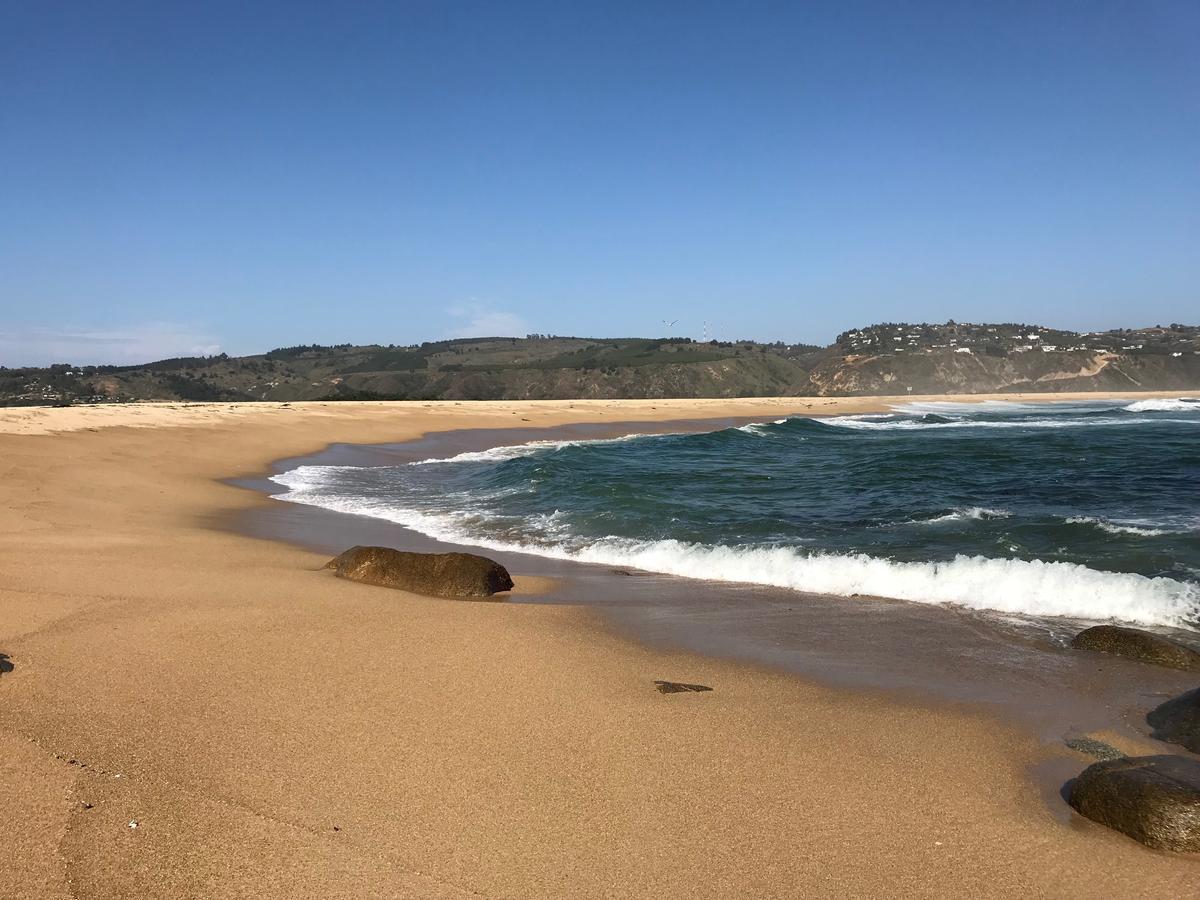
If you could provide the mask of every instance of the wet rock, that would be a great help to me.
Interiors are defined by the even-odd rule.
[[[1196,753],[1200,753],[1200,688],[1161,704],[1147,715],[1147,721],[1154,729],[1153,738],[1179,744]]]
[[[672,682],[660,680],[655,680],[656,689],[663,694],[682,692],[696,692],[713,691],[711,687],[704,685]]]
[[[1086,817],[1123,833],[1153,848],[1183,852],[1200,852],[1200,764],[1181,757],[1164,755],[1129,758],[1093,763],[1071,784],[1069,804]]]
[[[457,552],[437,554],[407,552],[384,547],[356,546],[342,553],[327,564],[340,577],[371,584],[396,588],[417,593],[445,597],[487,597],[513,589],[513,583],[506,569],[497,562],[481,556]]]
[[[1185,671],[1200,671],[1200,653],[1178,642],[1154,633],[1132,628],[1110,625],[1100,625],[1085,630],[1076,635],[1071,644],[1073,648],[1111,653],[1136,660]]]
[[[1123,758],[1127,755],[1108,743],[1089,737],[1064,739],[1064,743],[1068,748],[1100,760],[1113,760]]]

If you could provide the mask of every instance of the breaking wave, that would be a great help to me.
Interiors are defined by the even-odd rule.
[[[272,479],[288,490],[278,499],[386,520],[447,542],[714,581],[737,582],[843,596],[868,595],[997,611],[1005,614],[1119,621],[1162,626],[1200,626],[1200,518],[1195,471],[1200,402],[1182,399],[1025,403],[909,402],[884,413],[817,418],[800,416],[701,433],[634,435],[598,440],[540,441],[382,467],[301,466]]]
[[[983,520],[1008,518],[1012,515],[1008,510],[977,507],[959,508],[933,518],[922,520],[915,520],[928,524],[968,520],[978,521]]]
[[[832,426],[861,430],[909,430],[974,428],[997,429],[1047,429],[1136,425],[1157,423],[1196,424],[1194,419],[1166,419],[1155,416],[1131,416],[1129,413],[1200,412],[1200,399],[1179,398],[1175,399],[1147,399],[1123,405],[1112,401],[1060,401],[1029,403],[994,400],[975,402],[936,401],[914,402],[892,405],[892,412],[837,416],[815,420]]]
[[[1122,408],[1130,412],[1200,412],[1200,399],[1177,398],[1179,399],[1151,399],[1139,401],[1127,405]]]
[[[537,521],[532,518],[501,523],[486,514],[465,511],[435,512],[397,506],[386,498],[350,495],[327,491],[330,475],[343,474],[354,467],[303,466],[271,478],[289,490],[276,499],[386,520],[447,542],[574,561],[625,567],[700,580],[767,585],[805,592],[847,596],[864,595],[1027,615],[1116,621],[1176,627],[1194,626],[1200,613],[1200,587],[1167,578],[1096,570],[1075,563],[960,555],[947,562],[904,562],[858,553],[812,552],[785,546],[724,546],[673,540],[643,540],[614,537],[584,540],[572,535],[558,510]],[[1003,511],[972,507],[948,515],[973,518],[1005,515]]]
[[[1143,520],[1107,520],[1102,518],[1089,516],[1071,516],[1065,520],[1069,523],[1090,525],[1106,533],[1116,535],[1130,535],[1146,537],[1152,537],[1175,534],[1185,534],[1200,530],[1200,517],[1189,520],[1176,519],[1169,522],[1160,523]]]
[[[590,446],[611,443],[618,443],[643,438],[664,436],[664,434],[644,434],[636,433],[608,439],[549,441],[534,441],[523,444],[500,446],[481,451],[469,451],[445,458],[430,458],[413,462],[409,465],[434,465],[470,462],[499,462],[534,455],[567,447],[586,445]]]
[[[966,418],[948,418],[938,414],[930,413],[918,418],[902,418],[895,414],[863,414],[833,417],[815,420],[832,426],[860,430],[911,430],[979,428],[984,429],[1052,429],[1109,426],[1130,426],[1164,421],[1160,419],[1119,416],[1096,416],[1088,418],[1059,418],[1055,417],[999,419],[986,420]],[[1188,420],[1167,420],[1173,422]]]

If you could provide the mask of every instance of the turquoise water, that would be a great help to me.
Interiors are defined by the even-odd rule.
[[[635,436],[613,440],[534,443],[397,466],[302,466],[273,477],[288,490],[279,499],[381,518],[448,541],[719,581],[746,582],[843,596],[876,595],[1029,615],[1200,627],[1200,403],[1188,400],[1075,403],[907,404],[886,415],[790,419],[705,433]]]

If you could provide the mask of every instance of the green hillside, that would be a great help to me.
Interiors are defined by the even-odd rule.
[[[698,343],[686,338],[493,337],[432,342],[415,345],[311,345],[279,348],[260,355],[173,358],[135,366],[77,366],[65,363],[43,368],[0,368],[0,405],[119,402],[142,400],[218,401],[399,399],[430,400],[707,397],[1029,391],[1172,389],[1200,388],[1200,328],[1184,325],[1084,334],[1019,324],[975,325],[949,322],[944,325],[884,324],[844,333],[829,347],[743,341]]]

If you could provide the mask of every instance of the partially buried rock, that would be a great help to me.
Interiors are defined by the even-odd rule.
[[[679,683],[660,680],[655,680],[656,689],[661,693],[698,692],[713,691],[711,687],[699,684]]]
[[[497,562],[478,555],[454,552],[438,554],[407,552],[384,547],[356,546],[344,552],[329,562],[325,567],[335,569],[338,576],[361,582],[441,597],[489,597],[497,593],[511,590],[514,585],[506,569]]]
[[[1163,636],[1138,629],[1112,625],[1100,625],[1085,630],[1076,635],[1071,644],[1073,648],[1111,653],[1136,660],[1185,671],[1200,671],[1200,654],[1186,646]]]
[[[1123,833],[1153,848],[1183,852],[1200,852],[1200,764],[1181,757],[1164,755],[1160,756],[1132,757],[1095,763],[1085,769],[1071,786],[1069,804],[1084,816]]]
[[[1200,753],[1200,688],[1161,704],[1147,715],[1147,722],[1154,728],[1153,737],[1162,740],[1179,744],[1194,752]]]

